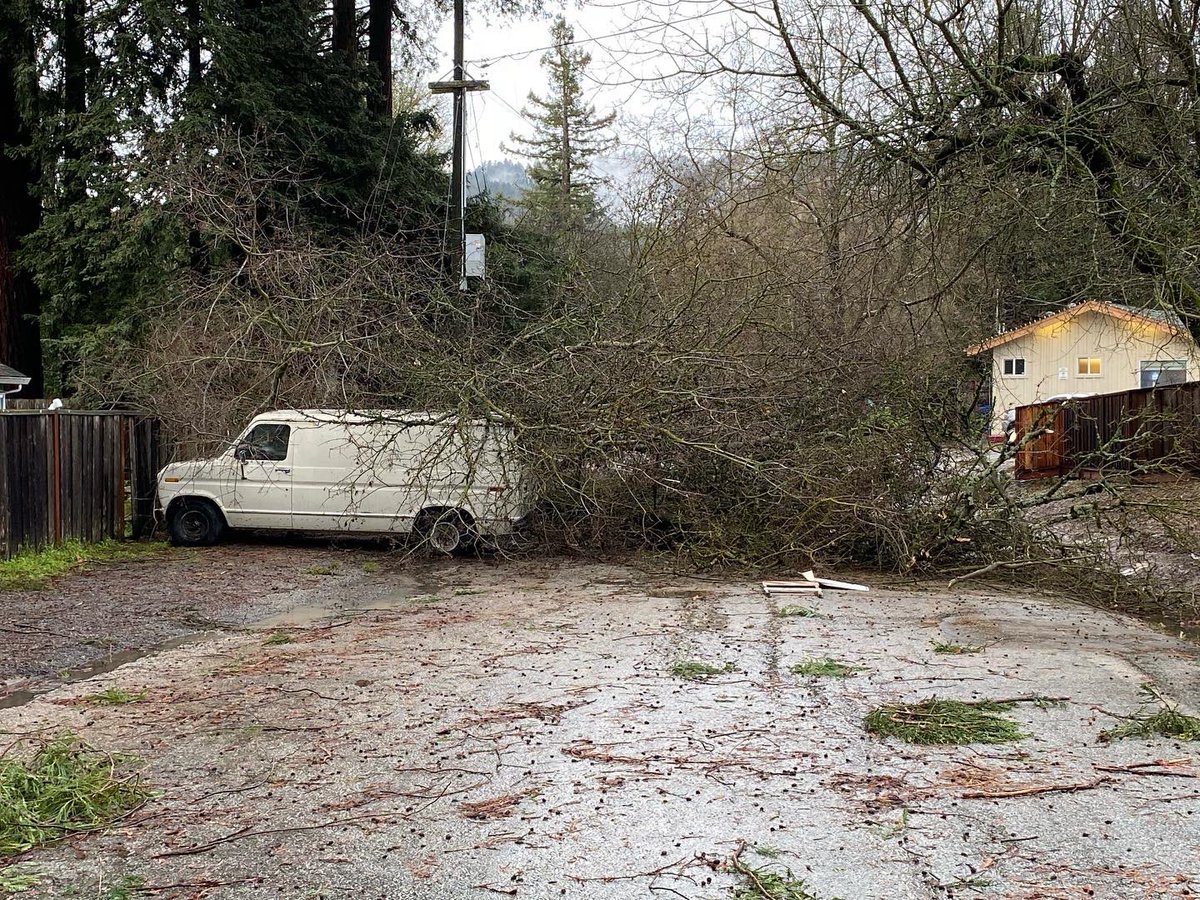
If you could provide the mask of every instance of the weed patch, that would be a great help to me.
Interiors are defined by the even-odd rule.
[[[712,677],[733,672],[734,668],[733,663],[726,663],[723,667],[718,667],[694,660],[677,660],[671,668],[671,674],[678,678],[691,681],[705,681]]]
[[[977,743],[1000,743],[1019,740],[1025,737],[1016,723],[998,714],[1014,705],[1008,701],[983,701],[969,702],[934,698],[914,704],[889,704],[870,711],[863,724],[868,732],[884,737],[895,737],[910,743],[929,745],[957,745]]]
[[[270,635],[264,642],[264,646],[273,646],[287,644],[293,642],[293,638],[289,633],[282,631],[277,631]]]
[[[90,562],[139,558],[157,551],[158,545],[123,543],[111,540],[93,544],[76,541],[68,541],[62,544],[36,551],[23,552],[7,560],[0,561],[0,590],[34,590],[44,588],[50,579],[83,567]]]
[[[820,617],[820,613],[816,609],[798,605],[786,605],[780,608],[779,613],[780,617],[804,617],[813,618]]]
[[[142,893],[142,889],[146,883],[143,877],[136,875],[127,875],[121,877],[106,889],[102,896],[104,900],[131,900]]]
[[[1150,739],[1156,737],[1165,737],[1188,741],[1200,740],[1200,718],[1184,714],[1173,708],[1163,708],[1154,713],[1148,712],[1136,715],[1117,727],[1100,732],[1100,739],[1105,742],[1132,738]]]
[[[338,564],[330,565],[313,565],[303,570],[303,574],[318,576],[333,576],[338,574]]]
[[[123,759],[99,751],[69,734],[43,743],[28,758],[0,757],[0,859],[66,838],[73,833],[94,830],[118,819],[143,803],[149,795],[137,776],[119,774]]]
[[[976,654],[982,652],[984,647],[980,645],[969,645],[933,640],[932,645],[933,651],[938,654],[953,655]]]
[[[147,695],[145,691],[133,693],[118,687],[111,687],[101,692],[87,696],[83,699],[89,703],[100,705],[123,705],[145,700]]]
[[[11,866],[0,870],[0,894],[11,895],[27,892],[38,886],[42,878],[40,874],[18,866]]]
[[[801,676],[818,677],[845,678],[863,670],[860,668],[832,658],[813,658],[794,665],[789,669],[793,674]]]
[[[362,572],[365,574],[377,574],[382,572],[383,568],[382,564],[376,561],[367,561],[362,564]]]

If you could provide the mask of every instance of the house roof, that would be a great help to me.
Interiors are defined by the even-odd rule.
[[[31,378],[6,365],[0,363],[0,384],[17,385],[23,386],[29,384],[31,380]]]
[[[967,348],[966,355],[974,356],[1024,336],[1037,329],[1056,322],[1064,322],[1090,312],[1106,315],[1120,320],[1154,325],[1185,334],[1188,332],[1178,314],[1158,309],[1140,308],[1098,300],[1089,300],[1074,304],[1018,327],[1006,331],[988,340]]]

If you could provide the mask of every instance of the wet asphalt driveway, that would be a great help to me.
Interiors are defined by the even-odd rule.
[[[30,896],[111,898],[114,887],[135,884],[142,895],[181,897],[542,898],[725,898],[760,887],[743,872],[790,873],[816,898],[1193,898],[1200,884],[1200,745],[1164,739],[1100,742],[1099,732],[1139,709],[1139,685],[1151,681],[1166,700],[1194,712],[1200,700],[1200,657],[1195,646],[1119,617],[1048,598],[1006,596],[985,590],[877,589],[867,594],[831,593],[812,603],[820,616],[780,615],[791,599],[766,598],[754,582],[679,577],[605,563],[465,561],[337,570],[261,601],[248,597],[227,629],[0,710],[5,740],[72,729],[98,747],[135,754],[158,795],[115,828],[32,853],[21,865],[42,875]],[[882,703],[1031,695],[1067,698],[1054,705],[1022,703],[1009,712],[1028,737],[1007,744],[927,747],[876,737],[863,728],[864,715]],[[848,679],[819,679],[791,674],[791,666],[811,657],[835,657],[862,668]],[[112,686],[145,697],[123,706],[97,706],[80,700]],[[706,682],[687,681],[671,671],[681,661],[730,669]],[[979,653],[935,654],[933,641],[981,646]]]

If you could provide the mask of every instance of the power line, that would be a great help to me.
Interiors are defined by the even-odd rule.
[[[496,62],[507,59],[523,59],[535,53],[553,49],[559,46],[567,46],[590,43],[597,43],[604,40],[648,31],[671,28],[684,23],[704,19],[720,14],[729,14],[729,8],[719,8],[668,22],[658,22],[593,37],[578,38],[558,44],[552,44],[475,60],[483,69]]]

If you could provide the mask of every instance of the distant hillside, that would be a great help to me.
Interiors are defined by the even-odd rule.
[[[493,197],[515,204],[532,184],[524,165],[513,160],[485,161],[467,176],[467,196],[474,196],[486,191]]]

